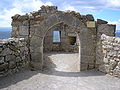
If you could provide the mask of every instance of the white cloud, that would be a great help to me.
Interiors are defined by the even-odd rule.
[[[16,14],[18,13],[19,14],[23,14],[23,12],[16,8],[13,8],[9,10],[5,9],[4,8],[3,12],[0,13],[0,16],[0,20],[1,18],[0,23],[0,27],[11,27],[11,19],[12,21],[11,17]],[[1,13],[5,13],[3,14],[1,14]]]
[[[17,8],[23,10],[21,11],[28,10],[36,10],[41,9],[39,8],[43,5],[50,5],[51,7],[52,3],[50,2],[49,1],[44,3],[40,0],[23,0],[21,3],[21,0],[16,0],[13,4],[13,6]]]
[[[40,0],[23,0],[21,3],[21,0],[15,0],[12,5],[14,7],[10,9],[6,9],[6,8],[1,12],[0,13],[0,27],[11,27],[11,19],[12,21],[11,17],[16,14],[24,14],[28,12],[33,11],[40,9],[41,6],[44,5],[50,5],[51,7],[52,3],[50,2],[49,1],[44,3]]]
[[[64,5],[63,9],[65,10],[76,11],[76,10],[73,6],[69,5]]]
[[[65,11],[67,7],[71,7],[75,9],[75,10],[84,11],[96,11],[104,9],[111,9],[116,10],[120,10],[120,0],[89,0],[91,1],[85,0],[72,0],[68,1],[70,0],[66,1],[66,0],[65,1],[63,5]]]
[[[120,18],[118,21],[120,22]]]
[[[116,21],[108,21],[109,24],[115,24],[116,26],[116,30],[120,30],[120,19]]]
[[[107,5],[111,7],[120,7],[120,0],[105,0],[107,1]]]

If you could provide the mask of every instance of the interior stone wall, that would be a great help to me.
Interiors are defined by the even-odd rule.
[[[101,64],[99,66],[99,70],[106,73],[119,77],[120,77],[120,38],[116,37],[107,36],[104,34],[102,34],[101,39],[102,48],[102,52],[103,56],[102,54],[103,58]]]
[[[54,30],[49,30],[46,34],[44,38],[44,44],[43,42],[44,45],[43,46],[44,52],[59,51],[70,52],[74,52],[78,53],[79,51],[79,40],[77,34],[74,32],[66,32],[66,30],[62,31],[64,30],[56,29],[52,29]],[[53,42],[53,33],[55,30],[60,31],[60,42]],[[76,37],[76,41],[75,45],[71,45],[69,39],[70,35],[72,38],[73,36]],[[69,31],[71,31],[70,29]]]

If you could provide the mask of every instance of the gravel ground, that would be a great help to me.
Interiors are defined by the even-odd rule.
[[[78,61],[79,61],[77,53],[46,53],[45,56],[46,62],[44,67],[44,71],[32,71],[28,69],[26,69],[17,73],[13,75],[10,75],[6,77],[1,77],[0,80],[0,90],[120,90],[120,79],[113,77],[109,75],[106,75],[102,73],[95,70],[84,71],[82,72],[77,72],[80,70],[76,70],[76,66],[79,67],[78,65],[74,64],[75,63]]]

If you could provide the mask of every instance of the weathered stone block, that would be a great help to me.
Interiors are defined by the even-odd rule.
[[[6,48],[0,53],[4,56],[7,55],[14,54],[14,53],[11,49],[7,48]]]
[[[80,71],[88,70],[88,63],[81,63],[80,66]]]
[[[17,56],[15,62],[21,62],[22,61],[21,57]]]
[[[31,36],[30,45],[30,46],[34,47],[38,47],[42,46],[43,42],[43,38],[37,36],[33,36],[32,38]]]
[[[1,48],[0,46],[0,53],[3,49],[2,46]]]
[[[37,62],[31,61],[30,64],[31,70],[42,70],[43,66],[42,62]]]
[[[27,35],[29,34],[28,27],[29,26],[20,26],[19,29],[19,35],[24,35],[22,36]]]
[[[100,24],[107,24],[108,22],[104,20],[100,19],[97,19],[97,23]]]
[[[87,27],[90,28],[95,28],[95,22],[93,21],[87,21]]]
[[[116,76],[120,78],[120,68],[118,67],[116,67],[113,71],[113,75]]]
[[[28,20],[26,20],[22,22],[23,27],[24,26],[28,26],[29,24]]]
[[[120,63],[119,61],[117,66],[120,68]]]
[[[5,60],[8,61],[15,61],[16,59],[15,55],[6,55]]]
[[[9,66],[8,63],[3,63],[5,64],[1,64],[0,67],[0,71],[2,71],[9,68],[7,67]]]
[[[19,16],[20,18],[20,15],[18,14],[16,14],[13,16],[12,17],[13,20],[17,20]]]
[[[32,61],[37,62],[43,63],[42,62],[43,55],[42,52],[36,52],[38,53],[35,52],[33,53],[31,53],[31,55]]]
[[[94,17],[90,14],[87,14],[86,17],[88,21],[94,21]]]
[[[109,63],[109,59],[104,57],[103,61],[106,65],[107,64]]]
[[[115,34],[115,30],[116,26],[114,25],[104,24],[100,24],[99,26],[98,24],[97,33],[97,38],[101,39],[100,38],[102,34],[106,34],[104,35],[105,37],[107,40],[107,36],[105,36],[105,35],[112,36],[116,35]],[[108,36],[108,38],[109,38],[109,37]]]
[[[29,16],[27,15],[23,15],[21,16],[20,17],[19,15],[18,20],[22,20],[22,21],[30,19],[29,18]]]
[[[3,64],[4,62],[4,57],[0,57],[0,64]]]
[[[37,53],[38,51],[38,53],[43,51],[43,47],[42,46],[40,47],[30,47],[30,52],[33,53]]]
[[[107,65],[100,65],[99,67],[99,71],[106,73],[109,73],[110,72],[110,68],[109,65],[105,64]]]
[[[9,68],[13,69],[14,68],[16,67],[16,63],[13,59],[13,61],[9,61]]]
[[[110,69],[114,69],[116,67],[117,63],[115,60],[110,60],[109,67],[110,65]]]

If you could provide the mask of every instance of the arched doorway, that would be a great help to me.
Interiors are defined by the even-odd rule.
[[[44,37],[43,42],[43,59],[44,61],[43,65],[44,69],[51,69],[51,71],[55,71],[58,70],[56,71],[72,72],[79,72],[80,70],[80,61],[79,54],[80,56],[79,52],[80,42],[78,35],[78,33],[69,26],[63,22],[58,24],[57,24],[49,29]]]
[[[46,34],[49,30],[55,26],[60,24],[63,23],[64,23],[64,24],[69,26],[72,31],[73,29],[75,33],[76,32],[80,41],[79,46],[80,46],[79,50],[80,66],[80,70],[85,70],[94,68],[95,60],[95,47],[96,43],[94,42],[95,40],[94,36],[96,35],[95,30],[96,29],[91,29],[87,28],[87,26],[85,22],[83,23],[82,19],[77,18],[77,17],[72,15],[69,13],[64,12],[60,11],[58,11],[54,14],[50,15],[50,16],[45,18],[44,20],[39,23],[41,24],[38,24],[34,25],[34,30],[30,32],[30,36],[33,36],[30,39],[31,57],[31,61],[30,63],[31,67],[38,69],[42,69],[43,67],[44,62],[43,57],[43,44],[44,38]]]

